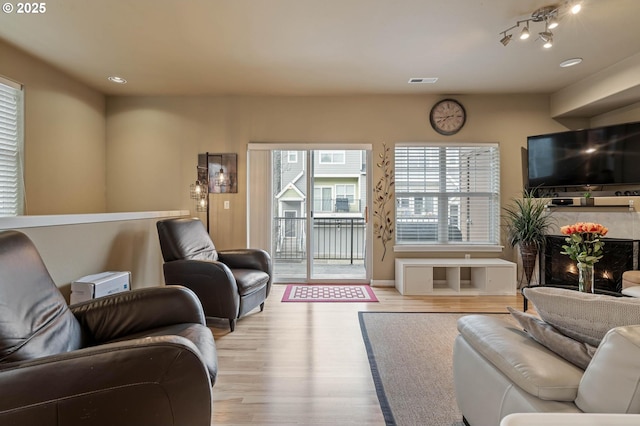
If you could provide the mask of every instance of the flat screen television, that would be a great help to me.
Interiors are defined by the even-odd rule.
[[[527,142],[528,188],[536,188],[578,187],[610,185],[640,185],[640,122],[596,128],[533,136],[529,136]]]

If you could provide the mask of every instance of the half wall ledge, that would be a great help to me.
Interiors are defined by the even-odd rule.
[[[169,211],[124,212],[114,213],[76,214],[62,215],[42,215],[24,216],[0,217],[0,230],[31,228],[93,223],[111,222],[173,217],[188,216],[191,214],[189,210],[173,210]]]

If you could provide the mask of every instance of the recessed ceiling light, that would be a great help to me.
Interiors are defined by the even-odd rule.
[[[117,76],[109,76],[108,79],[110,81],[119,84],[123,84],[127,83],[127,80],[121,77]]]
[[[581,58],[572,58],[561,62],[560,65],[560,67],[570,67],[581,63],[584,60]]]
[[[409,79],[408,83],[411,84],[432,84],[437,82],[438,78],[431,77],[433,78],[413,78]]]

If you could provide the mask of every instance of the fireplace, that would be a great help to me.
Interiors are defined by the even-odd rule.
[[[603,252],[604,256],[594,266],[595,288],[599,290],[620,293],[622,284],[622,273],[628,270],[638,269],[639,240],[625,239],[603,238],[604,245]],[[567,255],[561,254],[562,245],[566,244],[564,236],[546,236],[546,248],[540,257],[540,269],[541,285],[554,286],[577,286],[578,280],[578,273],[576,262],[570,259]]]

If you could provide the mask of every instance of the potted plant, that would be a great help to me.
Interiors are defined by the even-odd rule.
[[[553,222],[551,216],[547,212],[546,202],[542,199],[535,197],[535,189],[523,189],[522,198],[514,198],[509,206],[503,208],[504,213],[503,218],[505,223],[508,241],[511,247],[519,247],[521,257],[527,285],[530,285],[537,258],[539,253],[544,246],[546,233]]]

